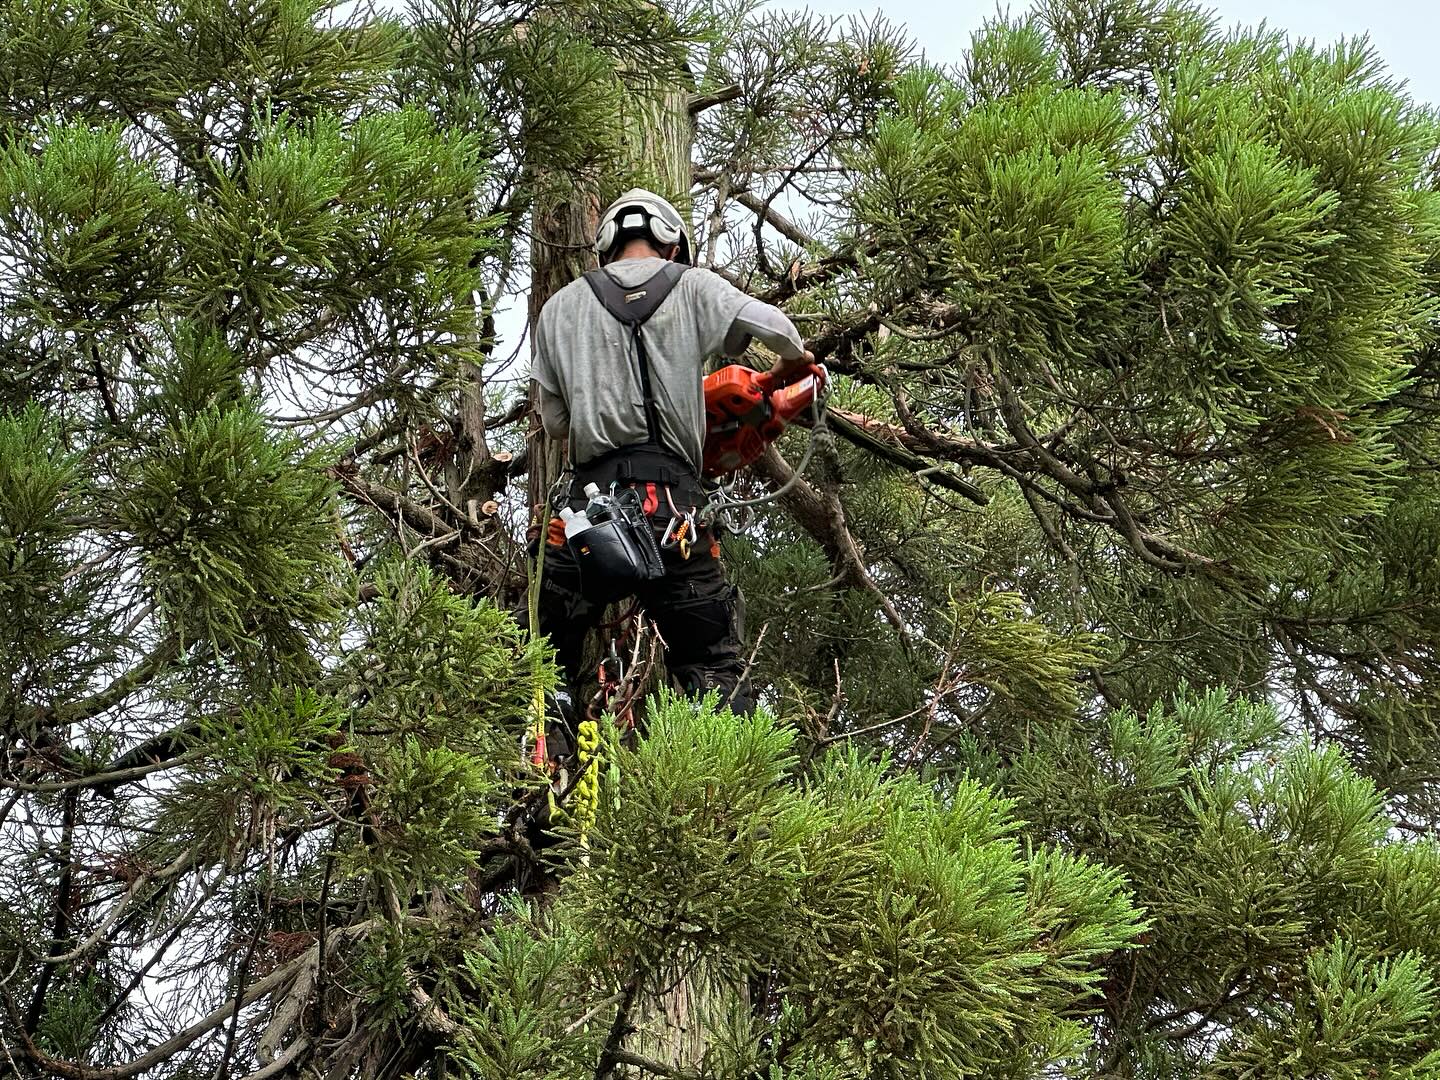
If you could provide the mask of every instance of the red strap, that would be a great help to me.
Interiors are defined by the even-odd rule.
[[[642,512],[647,516],[653,515],[658,509],[659,505],[657,488],[655,482],[647,482],[645,486],[645,495],[642,507]]]

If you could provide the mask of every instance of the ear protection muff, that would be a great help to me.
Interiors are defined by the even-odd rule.
[[[602,264],[608,261],[616,246],[622,239],[641,236],[648,237],[660,248],[679,246],[678,260],[687,264],[691,262],[690,242],[682,218],[672,205],[654,193],[641,189],[632,189],[613,203],[602,216],[596,235],[595,248]]]

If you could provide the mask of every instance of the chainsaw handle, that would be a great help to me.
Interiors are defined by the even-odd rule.
[[[776,376],[773,370],[760,373],[756,379],[756,384],[764,393],[768,394],[778,389],[792,385],[807,377],[814,377],[817,382],[817,391],[822,392],[828,384],[829,374],[825,365],[815,362],[809,362],[785,374],[784,378]]]

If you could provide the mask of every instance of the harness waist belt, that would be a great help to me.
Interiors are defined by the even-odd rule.
[[[585,485],[592,482],[607,490],[612,481],[624,485],[632,483],[653,483],[670,487],[675,504],[697,505],[704,500],[704,490],[692,465],[685,459],[661,447],[650,444],[636,444],[615,449],[574,468],[571,499],[580,497]]]

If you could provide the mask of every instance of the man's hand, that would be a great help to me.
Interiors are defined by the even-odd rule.
[[[775,386],[783,386],[793,381],[798,377],[809,373],[812,368],[816,367],[814,353],[807,349],[798,357],[778,359],[768,372]]]

